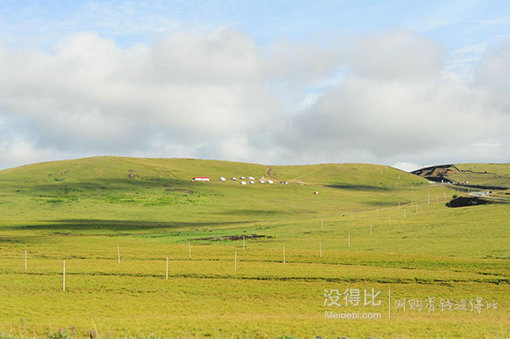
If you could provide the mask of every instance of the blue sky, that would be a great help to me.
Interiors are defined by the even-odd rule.
[[[148,156],[183,156],[280,163],[333,162],[349,161],[383,163],[407,168],[439,162],[474,161],[509,161],[508,140],[497,127],[507,122],[509,114],[503,94],[506,84],[499,75],[508,69],[506,58],[510,35],[510,2],[506,1],[75,1],[0,1],[0,71],[6,89],[0,99],[0,168],[36,161],[101,154]],[[401,152],[385,150],[375,138],[379,131],[369,128],[370,122],[389,117],[411,123],[428,113],[454,123],[460,121],[466,129],[484,126],[486,133],[471,133],[463,144],[445,145],[447,131],[428,124],[410,134],[404,125],[387,125],[386,147],[394,149],[402,142],[414,146]],[[77,125],[75,133],[67,134],[52,126],[69,124],[82,120],[82,126],[101,125],[106,130],[96,135]],[[180,118],[182,114],[219,123],[214,134],[204,126],[184,123]],[[132,108],[148,100],[153,122],[135,120],[145,108]],[[145,141],[135,145],[126,141],[127,135],[138,135]],[[338,126],[326,137],[320,131],[330,126]],[[114,76],[117,80],[115,90],[110,85],[101,89]],[[371,95],[354,99],[355,95],[365,91]],[[468,108],[459,104],[477,98]],[[348,133],[356,127],[362,137]],[[396,104],[387,95],[400,99]],[[321,152],[330,148],[341,152]],[[113,72],[118,66],[123,75]],[[88,76],[76,76],[85,70]],[[118,104],[125,95],[126,104]],[[346,99],[334,103],[334,97]],[[310,133],[310,125],[319,130]],[[303,138],[314,141],[301,144]]]
[[[19,47],[50,47],[61,38],[74,32],[91,31],[114,41],[122,47],[148,41],[168,31],[193,29],[207,31],[220,26],[234,27],[247,32],[261,45],[284,39],[296,41],[306,41],[337,36],[354,36],[395,29],[408,29],[438,41],[448,52],[453,54],[460,49],[473,47],[478,54],[510,37],[510,3],[506,1],[350,1],[90,1],[0,1],[0,23],[3,45]]]

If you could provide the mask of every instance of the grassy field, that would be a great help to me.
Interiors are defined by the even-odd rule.
[[[120,337],[339,337],[509,337],[510,333],[510,205],[491,205],[451,209],[444,206],[454,193],[448,186],[432,185],[423,179],[389,167],[359,164],[332,164],[301,166],[268,166],[230,162],[181,159],[94,158],[38,164],[0,171],[0,299],[0,337]],[[272,177],[276,184],[241,185],[229,179],[234,176]],[[381,319],[328,319],[329,311],[343,316],[358,312]],[[211,183],[191,183],[192,176],[211,176]],[[66,291],[62,290],[63,260],[66,265]],[[168,281],[165,273],[168,256]]]
[[[506,187],[510,188],[510,165],[506,164],[459,164],[455,166],[461,171],[451,175],[450,179],[457,182],[468,182],[473,185],[489,185]]]

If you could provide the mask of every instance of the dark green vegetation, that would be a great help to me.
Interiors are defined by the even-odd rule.
[[[430,184],[425,179],[387,167],[357,164],[333,164],[302,166],[266,166],[231,162],[184,159],[148,159],[96,157],[85,159],[37,164],[0,171],[0,297],[3,301],[0,311],[0,336],[42,336],[47,333],[77,336],[204,336],[223,337],[242,336],[349,337],[386,336],[501,337],[510,335],[510,205],[487,205],[456,209],[447,209],[444,204],[455,192],[448,185]],[[382,308],[370,307],[360,309],[382,313],[382,320],[325,320],[324,310],[343,311],[340,307],[324,307],[324,289],[379,289],[384,304]],[[465,311],[412,312],[394,309],[392,318],[388,319],[387,300],[389,288],[394,299],[432,297],[470,300],[477,297],[499,302],[499,309],[484,309],[481,313]],[[240,176],[273,179],[276,184],[239,185]],[[62,260],[66,260],[66,293],[62,292]],[[191,182],[192,176],[210,176],[210,183]],[[165,263],[169,256],[169,280],[165,280]],[[28,268],[24,269],[24,249],[28,250]],[[117,257],[118,247],[121,254],[120,264]],[[352,305],[347,311],[359,311]]]

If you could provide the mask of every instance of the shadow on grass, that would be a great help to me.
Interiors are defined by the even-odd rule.
[[[285,214],[286,212],[284,211],[276,210],[248,209],[231,209],[233,210],[220,211],[212,213],[212,214],[223,215],[247,215],[251,216],[268,215],[272,215]]]
[[[95,230],[105,230],[110,231],[114,230],[125,231],[147,230],[154,229],[174,229],[190,227],[215,226],[220,225],[229,225],[247,223],[251,221],[219,222],[168,222],[146,221],[122,220],[98,219],[61,219],[59,220],[50,220],[43,223],[6,227],[7,228],[13,230],[65,230],[74,231]]]
[[[153,188],[170,189],[174,188],[176,189],[187,188],[191,185],[189,181],[180,180],[169,178],[145,177],[147,178],[97,178],[85,181],[57,181],[45,184],[39,184],[29,185],[31,184],[22,185],[26,189],[36,192],[91,192],[124,191],[130,191],[134,189]]]
[[[324,186],[329,188],[344,189],[349,190],[370,191],[387,191],[391,190],[390,188],[377,186],[368,185],[364,185],[358,184],[360,185],[344,184],[330,184]]]

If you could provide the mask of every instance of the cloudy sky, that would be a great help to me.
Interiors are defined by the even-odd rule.
[[[97,155],[115,155],[153,157],[190,157],[276,164],[294,164],[336,162],[365,162],[391,165],[406,169],[432,164],[466,162],[510,162],[510,2],[465,0],[417,1],[273,1],[49,1],[1,0],[0,5],[0,169],[34,162]]]

